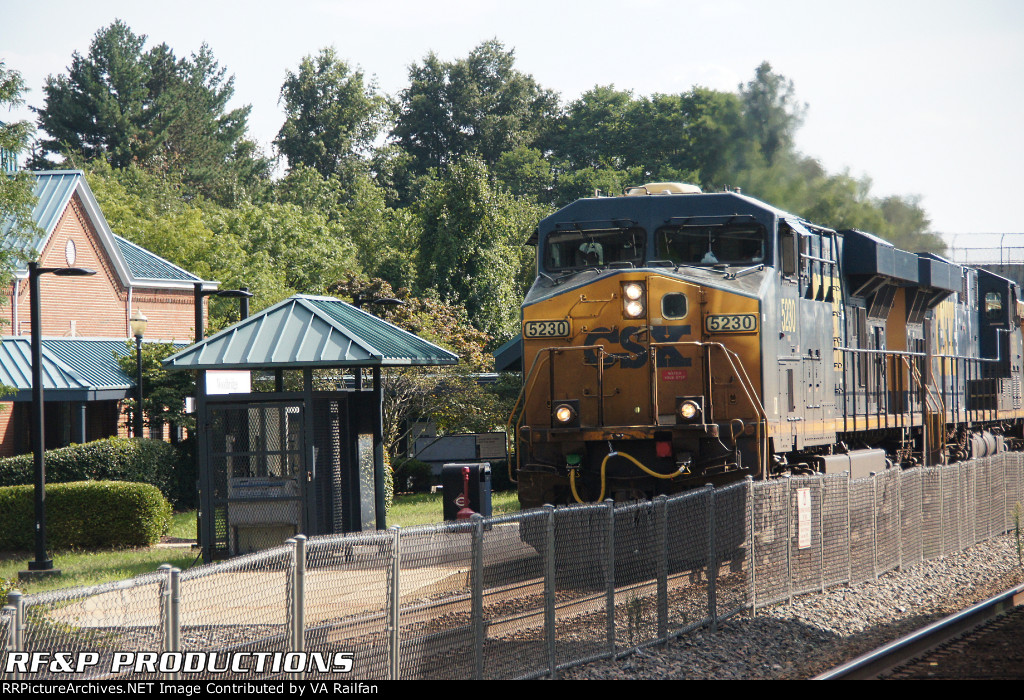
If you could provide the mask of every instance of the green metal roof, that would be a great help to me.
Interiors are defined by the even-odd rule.
[[[164,360],[164,365],[178,369],[240,369],[363,366],[444,365],[458,363],[457,356],[410,333],[335,298],[303,295],[295,295],[198,343]]]
[[[96,400],[124,398],[134,386],[134,381],[122,372],[114,354],[126,355],[130,352],[124,341],[99,339],[66,338],[42,339],[42,346],[44,399],[53,401]],[[17,394],[3,398],[7,400],[31,401],[31,339],[27,336],[0,338],[0,384],[15,388]]]
[[[201,282],[201,278],[185,270],[139,246],[115,234],[114,239],[128,267],[134,277],[145,279],[170,280],[182,280],[192,282]]]

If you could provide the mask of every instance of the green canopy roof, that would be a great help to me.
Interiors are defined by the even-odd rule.
[[[318,367],[421,366],[457,364],[457,356],[410,333],[335,298],[303,295],[295,295],[196,344],[164,360],[164,364],[172,369],[208,370]]]

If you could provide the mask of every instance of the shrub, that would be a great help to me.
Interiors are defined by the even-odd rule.
[[[396,490],[400,492],[424,493],[429,492],[434,480],[431,466],[424,462],[413,459],[403,459],[395,461],[394,472],[394,482]]]
[[[48,547],[57,550],[77,548],[90,549],[130,546],[146,546],[156,543],[169,527],[172,512],[170,504],[156,487],[148,484],[111,481],[84,481],[59,484],[48,484],[46,488],[46,530]],[[34,486],[10,486],[0,488],[0,550],[26,551],[34,549]]]
[[[174,446],[159,440],[110,437],[106,439],[61,448],[46,452],[46,482],[52,484],[86,480],[112,480],[144,483],[154,485],[173,503],[186,507],[194,500],[195,483],[194,470],[189,466],[185,454]],[[33,454],[0,459],[0,486],[29,485],[34,483]]]

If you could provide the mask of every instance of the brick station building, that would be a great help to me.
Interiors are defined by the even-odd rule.
[[[132,339],[128,318],[138,308],[149,320],[144,340],[190,344],[195,338],[195,284],[204,280],[112,233],[81,170],[34,172],[37,202],[33,215],[43,234],[31,243],[41,267],[86,267],[97,271],[96,275],[81,277],[40,276],[45,418],[44,432],[47,449],[130,433],[122,407],[123,399],[135,396],[135,382],[121,371],[113,354],[132,353],[125,341]],[[6,302],[0,309],[0,383],[15,390],[0,399],[0,457],[31,451],[30,435],[31,379],[29,279],[26,265],[15,273],[15,281],[4,292]],[[11,222],[0,221],[2,240],[9,246]],[[207,288],[215,288],[217,283],[205,282]]]

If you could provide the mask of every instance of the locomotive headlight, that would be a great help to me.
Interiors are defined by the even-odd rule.
[[[643,304],[638,301],[631,301],[626,303],[625,308],[625,315],[631,318],[637,318],[643,315],[644,309]]]
[[[637,282],[624,282],[622,285],[623,313],[626,318],[639,318],[644,316],[646,310],[645,305],[645,289],[643,283]]]
[[[558,421],[562,423],[567,423],[572,420],[574,413],[570,406],[562,405],[556,408],[555,412],[555,416]]]
[[[677,419],[679,423],[700,423],[704,421],[703,413],[704,399],[700,396],[692,397],[676,397],[676,409]]]
[[[554,404],[552,408],[552,428],[558,427],[560,428],[569,427],[579,427],[579,400],[562,400]]]

